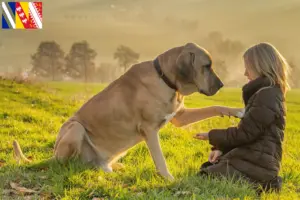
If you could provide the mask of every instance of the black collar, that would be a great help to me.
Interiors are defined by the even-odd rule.
[[[162,72],[159,62],[158,58],[156,58],[153,63],[154,63],[154,66],[158,74],[169,87],[175,90],[177,90],[177,89],[176,85],[172,83],[168,77]]]

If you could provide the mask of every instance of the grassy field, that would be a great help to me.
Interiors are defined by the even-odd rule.
[[[201,164],[207,160],[210,147],[206,141],[199,141],[192,138],[195,133],[208,131],[213,128],[224,128],[238,124],[238,119],[222,118],[215,118],[200,122],[184,128],[176,128],[169,123],[160,131],[161,144],[170,171],[176,179],[174,182],[167,182],[157,175],[153,162],[144,142],[131,149],[121,162],[125,165],[125,169],[108,174],[84,165],[77,161],[71,161],[65,165],[46,160],[52,156],[55,139],[61,124],[69,117],[91,96],[104,88],[104,85],[92,84],[87,85],[76,83],[51,83],[35,85],[24,85],[1,80],[0,85],[0,191],[2,199],[111,199],[229,199],[258,199],[253,190],[243,182],[233,182],[229,180],[221,180],[200,178],[195,175]],[[288,111],[282,167],[280,174],[284,180],[283,191],[279,196],[272,194],[263,194],[261,199],[300,199],[300,113],[300,90],[293,90],[287,94],[287,103]],[[185,103],[187,107],[203,107],[213,105],[242,106],[241,89],[224,89],[212,98],[196,94],[186,98]],[[29,164],[24,163],[18,164],[13,156],[12,143],[14,139],[18,140],[26,156],[34,162]],[[11,189],[14,184],[36,191],[36,193],[30,194],[18,192],[22,189]]]

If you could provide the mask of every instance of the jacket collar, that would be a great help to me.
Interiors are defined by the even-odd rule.
[[[245,85],[244,85],[242,89],[243,93],[243,97],[244,103],[246,106],[249,100],[256,92],[265,87],[269,87],[273,85],[272,84],[270,80],[266,77],[260,77],[256,79],[251,81]]]

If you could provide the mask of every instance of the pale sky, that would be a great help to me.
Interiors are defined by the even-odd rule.
[[[141,60],[151,59],[161,52],[178,45],[182,45],[188,42],[198,42],[212,31],[221,31],[226,38],[239,40],[247,45],[262,41],[272,42],[289,58],[298,59],[300,42],[300,0],[165,0],[161,1],[155,0],[48,0],[43,2],[43,30],[0,30],[0,71],[8,66],[30,66],[30,54],[34,53],[39,43],[43,40],[55,40],[62,45],[63,50],[67,52],[74,41],[87,40],[98,53],[97,60],[97,65],[103,62],[113,62],[112,56],[118,45],[125,44],[141,54]]]

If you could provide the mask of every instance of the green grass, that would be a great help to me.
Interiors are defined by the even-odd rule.
[[[126,167],[122,170],[107,174],[100,170],[96,170],[77,161],[71,161],[64,165],[46,160],[52,156],[55,139],[61,124],[70,116],[90,97],[103,89],[105,85],[70,83],[52,83],[33,85],[19,84],[1,80],[0,86],[0,194],[10,189],[10,182],[17,183],[24,187],[36,190],[40,192],[32,196],[32,199],[91,199],[95,197],[106,199],[258,199],[254,192],[245,182],[235,182],[228,180],[221,180],[200,178],[195,175],[201,164],[206,161],[210,147],[207,142],[195,140],[191,137],[196,133],[208,131],[213,128],[224,128],[238,124],[238,119],[220,118],[215,118],[200,122],[184,128],[176,128],[168,123],[160,132],[161,144],[169,169],[176,179],[173,183],[167,182],[157,175],[153,162],[144,142],[131,149],[121,161]],[[263,194],[262,199],[300,199],[300,138],[300,90],[293,90],[287,94],[287,105],[288,109],[287,124],[285,135],[283,160],[280,175],[284,178],[283,192],[278,196],[274,194]],[[242,106],[241,89],[224,89],[213,97],[207,97],[197,94],[187,97],[185,103],[187,107],[203,107],[213,105]],[[12,142],[14,138],[18,140],[26,156],[31,157],[33,164],[17,164],[12,154]],[[23,195],[4,194],[1,199],[23,199]]]

